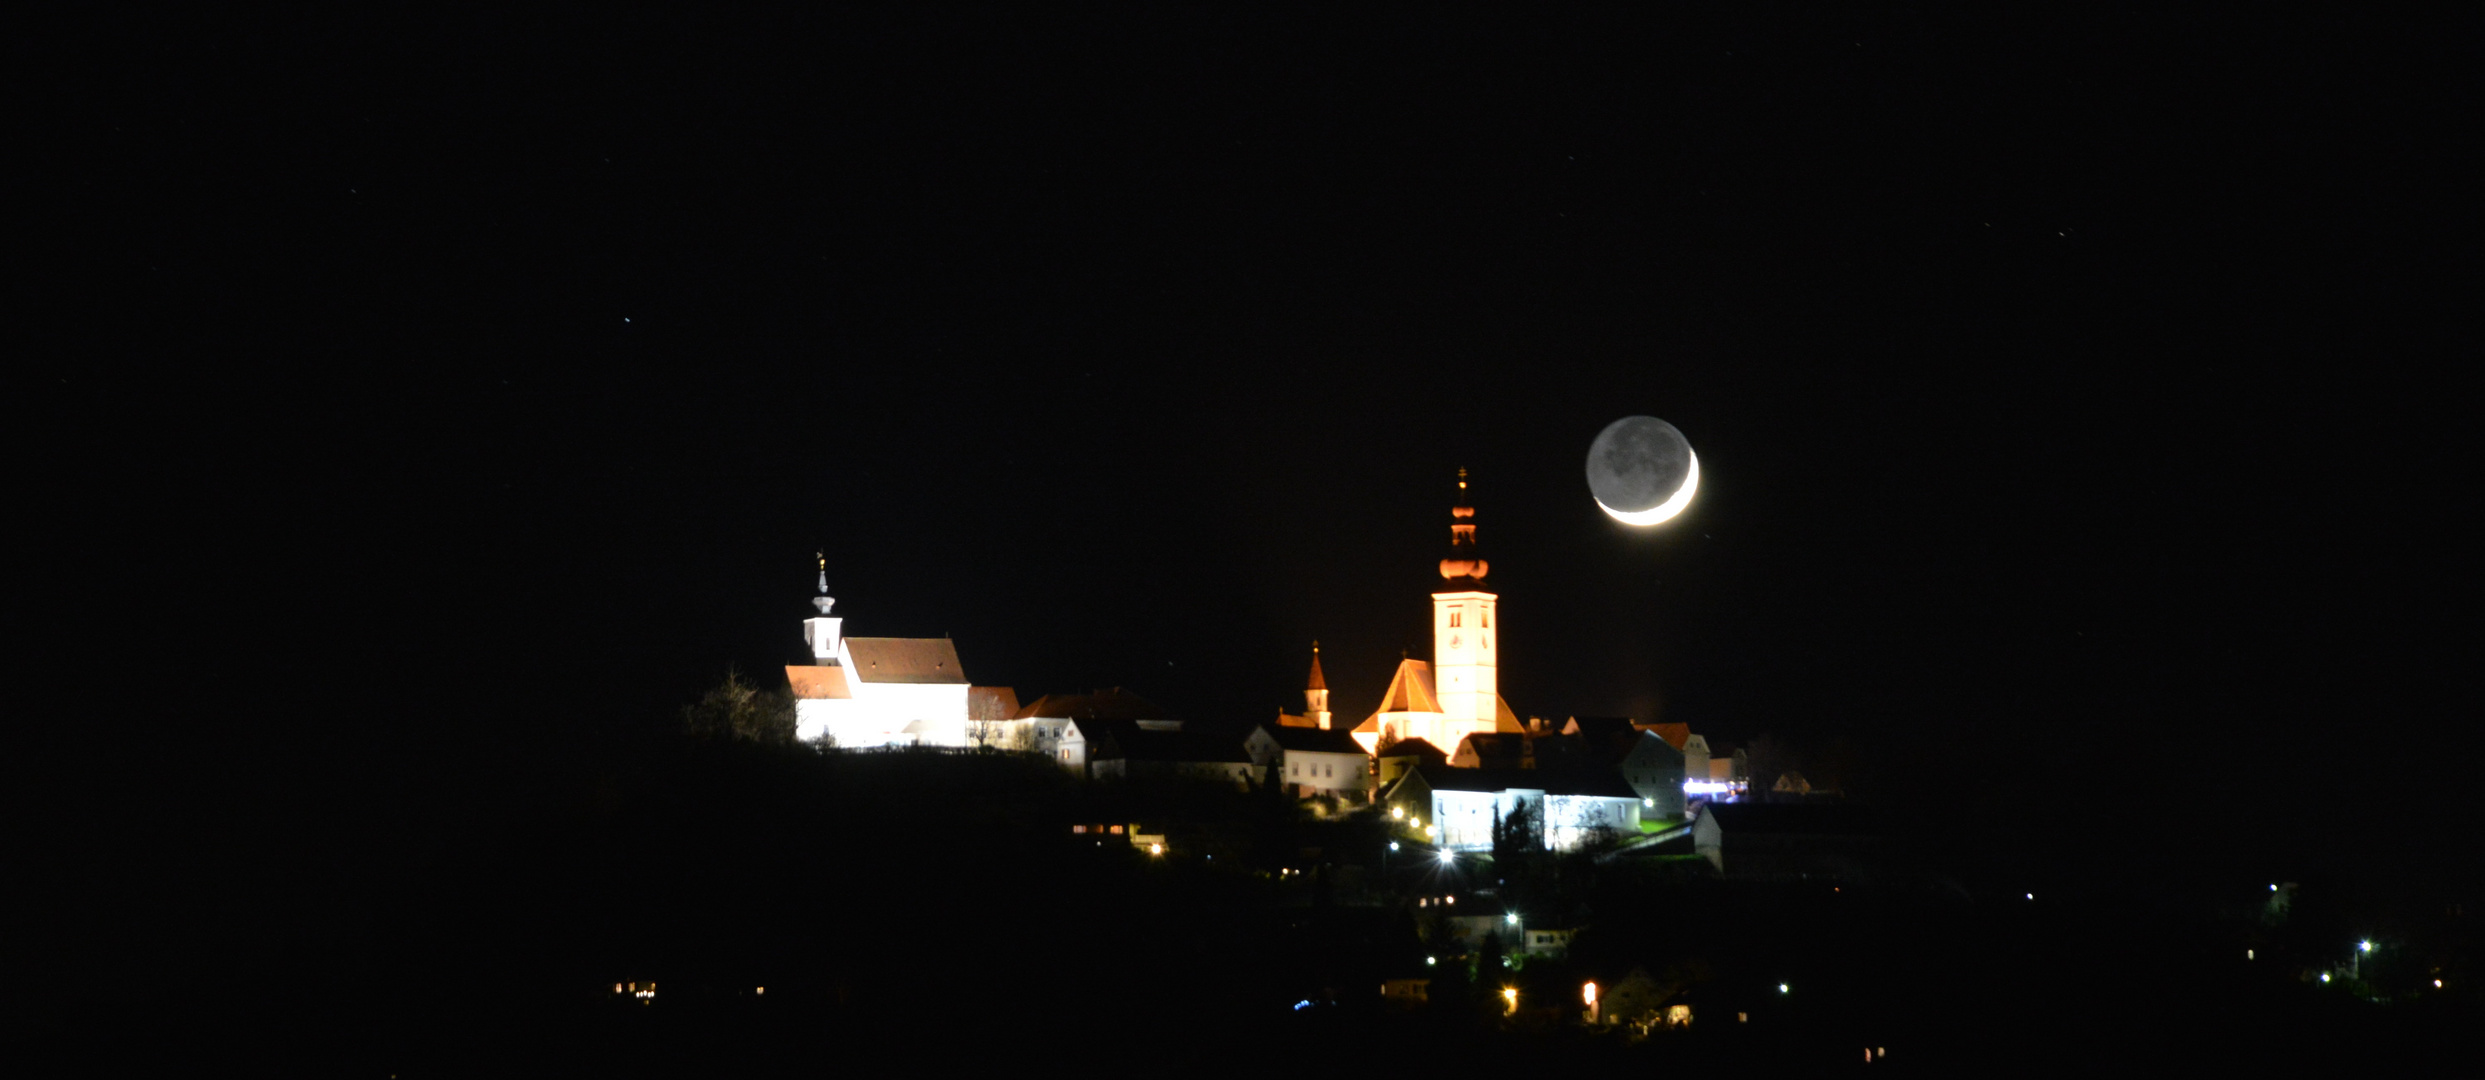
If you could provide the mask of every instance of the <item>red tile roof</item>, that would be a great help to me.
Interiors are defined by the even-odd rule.
[[[859,681],[872,683],[965,684],[970,682],[964,675],[952,643],[948,638],[873,638],[847,637],[845,641],[853,662],[852,676]]]

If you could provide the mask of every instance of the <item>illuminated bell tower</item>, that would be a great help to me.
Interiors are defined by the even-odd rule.
[[[828,585],[825,578],[825,558],[822,552],[819,557],[818,595],[812,601],[819,612],[819,616],[804,620],[804,636],[812,651],[815,665],[829,666],[839,664],[839,641],[842,619],[828,615],[835,601],[828,593]]]
[[[1316,640],[1313,644],[1313,655],[1305,693],[1306,705],[1306,716],[1316,728],[1327,729],[1331,727],[1331,714],[1328,704],[1328,692],[1319,659],[1319,648]]]
[[[1438,563],[1444,586],[1434,593],[1434,677],[1439,704],[1445,719],[1446,736],[1495,732],[1499,710],[1496,634],[1496,596],[1482,584],[1489,565],[1476,554],[1474,510],[1469,503],[1467,474],[1463,467],[1459,472],[1457,504],[1452,508],[1451,555]]]

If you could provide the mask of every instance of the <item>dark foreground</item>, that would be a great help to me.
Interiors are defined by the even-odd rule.
[[[553,825],[510,833],[373,889],[366,941],[326,956],[253,956],[126,993],[58,1002],[12,1032],[10,1056],[36,1073],[116,1073],[142,1065],[348,1076],[834,1074],[990,1065],[1050,1071],[1268,1073],[1385,1069],[1862,1068],[1941,1074],[2034,1066],[2089,1071],[2149,1063],[2280,1069],[2452,1060],[2478,1029],[2471,924],[2460,908],[2402,918],[2369,957],[2324,985],[2339,945],[2381,916],[2324,899],[2352,889],[2308,883],[2282,920],[2248,891],[2179,893],[2129,881],[2002,881],[2000,872],[1916,873],[1865,886],[1721,880],[1680,863],[1598,868],[1587,859],[1356,868],[1365,826],[1308,820],[1280,801],[1201,789],[1080,787],[1023,758],[895,755],[837,761],[711,746],[605,785]],[[1407,900],[1436,893],[1529,909],[1531,923],[1579,929],[1568,956],[1513,959],[1447,942],[1441,921]],[[1634,1030],[1583,1024],[1582,983],[1611,986],[1636,970],[1693,1013],[1689,1026]],[[1174,854],[1158,860],[1069,832],[1067,823],[1141,814],[1190,824]],[[1384,1004],[1383,979],[1430,976],[1428,1002]]]

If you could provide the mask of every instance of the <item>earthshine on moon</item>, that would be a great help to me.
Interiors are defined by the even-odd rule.
[[[1618,521],[1635,526],[1655,525],[1677,516],[1693,499],[1698,485],[1698,459],[1677,428],[1661,419],[1634,415],[1614,422],[1601,432],[1590,448],[1586,468],[1590,492],[1601,509]]]

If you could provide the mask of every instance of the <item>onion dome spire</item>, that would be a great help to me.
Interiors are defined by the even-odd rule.
[[[819,570],[817,586],[819,595],[811,600],[823,617],[829,612],[835,600],[829,594],[829,588],[825,574],[825,559],[824,552],[816,553]]]
[[[1445,579],[1479,585],[1487,573],[1488,563],[1476,555],[1474,509],[1469,503],[1467,471],[1463,467],[1459,471],[1457,502],[1452,509],[1452,552],[1438,564],[1440,575]]]

